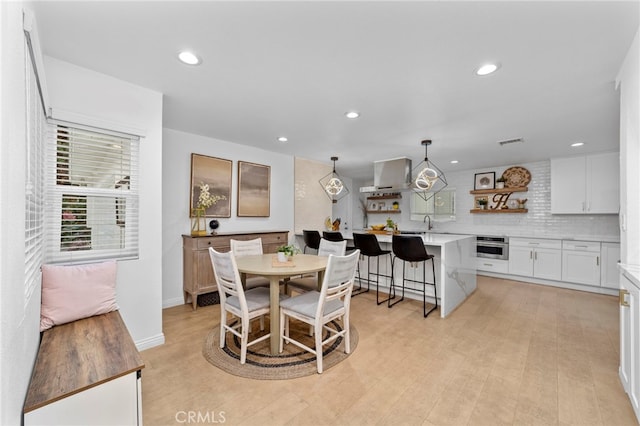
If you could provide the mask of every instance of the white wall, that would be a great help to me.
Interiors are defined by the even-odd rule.
[[[140,144],[140,202],[139,259],[118,262],[117,299],[121,314],[130,333],[140,350],[163,343],[162,322],[162,238],[160,232],[162,225],[162,94],[60,60],[45,56],[45,69],[51,106],[98,119],[144,129],[146,133]]]
[[[22,25],[22,2],[0,2],[0,234],[0,425],[20,425],[22,420],[22,409],[39,341],[40,288],[35,290],[25,307],[24,283],[25,279],[24,236],[25,142],[25,62],[24,35]]]
[[[271,230],[290,231],[289,238],[293,239],[294,197],[294,157],[224,141],[170,129],[164,129],[163,138],[162,209],[162,228],[155,231],[162,236],[162,254],[163,288],[162,303],[164,307],[183,304],[182,279],[183,270],[182,253],[182,234],[190,234],[189,203],[190,177],[190,156],[194,153],[226,159],[233,161],[232,180],[231,218],[216,218],[220,222],[219,233]],[[237,217],[237,163],[240,160],[271,166],[271,185],[270,216],[262,218],[244,217]]]
[[[638,167],[640,155],[640,36],[637,32],[633,42],[621,68],[618,78],[621,102],[620,113],[621,185],[621,221],[623,225],[621,231],[621,255],[622,263],[640,265],[640,198],[638,190],[640,186],[640,171]]]

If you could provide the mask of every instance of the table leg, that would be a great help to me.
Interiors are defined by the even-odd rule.
[[[325,272],[326,271],[322,270],[317,273],[317,291],[320,292],[321,290]]]
[[[279,282],[282,277],[270,276],[270,349],[272,355],[277,355],[279,352],[280,325],[279,304]]]

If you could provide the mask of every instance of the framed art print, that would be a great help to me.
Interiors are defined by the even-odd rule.
[[[495,185],[495,172],[485,172],[483,173],[475,173],[474,190],[487,189],[494,189]]]
[[[191,153],[191,177],[190,200],[190,217],[194,217],[194,209],[201,207],[205,207],[205,217],[231,217],[232,160],[229,160]],[[201,205],[204,203],[210,205]]]
[[[237,216],[242,217],[270,217],[270,166],[263,165],[242,161],[238,161],[238,186],[237,209]]]

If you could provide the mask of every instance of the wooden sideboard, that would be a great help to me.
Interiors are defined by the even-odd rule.
[[[288,244],[288,231],[257,231],[242,233],[218,233],[214,235],[200,236],[183,235],[183,287],[184,303],[188,303],[190,297],[194,311],[197,307],[197,295],[217,291],[217,288],[209,255],[208,248],[212,246],[215,250],[225,252],[230,250],[230,239],[249,240],[261,237],[264,253],[275,253],[279,246]]]

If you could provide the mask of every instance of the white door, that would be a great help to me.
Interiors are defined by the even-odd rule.
[[[551,175],[550,181],[551,187],[551,214],[575,214],[584,212],[585,204],[585,189],[586,161],[584,156],[579,157],[550,159]]]
[[[562,272],[562,259],[561,250],[539,248],[534,250],[534,277],[538,278],[554,280],[561,280]]]
[[[526,247],[521,247],[510,245],[509,250],[509,273],[514,275],[529,276],[529,277],[533,276],[533,249]]]
[[[640,290],[623,275],[620,278],[621,289],[629,293],[621,297],[620,316],[620,364],[619,375],[624,388],[628,395],[637,418],[640,419],[640,343],[639,339],[640,327]]]

